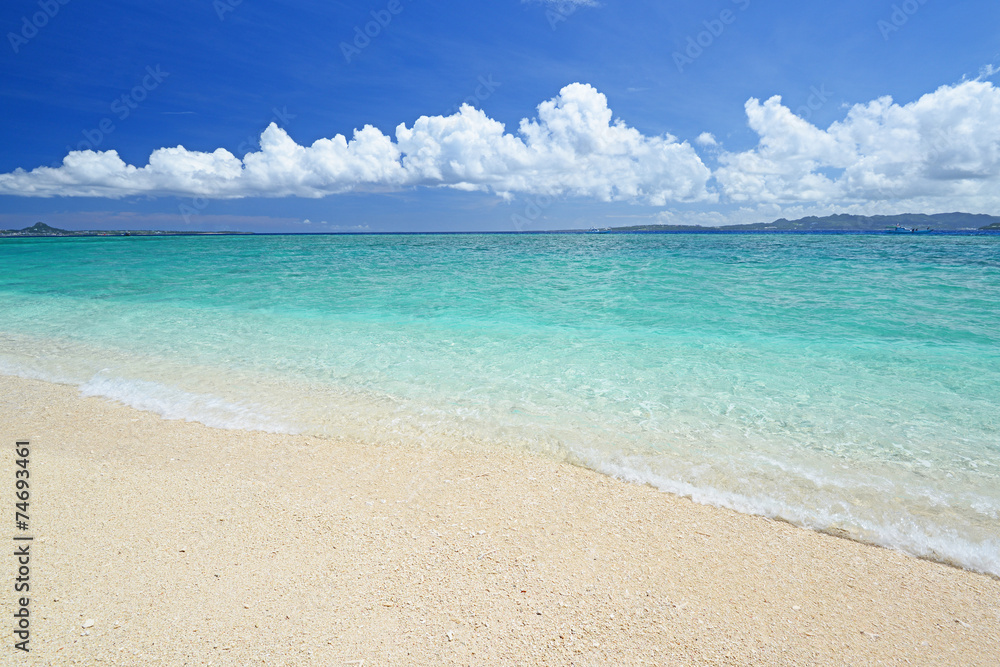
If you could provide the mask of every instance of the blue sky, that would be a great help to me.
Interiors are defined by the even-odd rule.
[[[1000,5],[994,1],[849,0],[836,3],[767,3],[762,0],[655,2],[493,0],[487,3],[374,0],[370,2],[273,2],[258,0],[123,3],[74,0],[7,0],[0,10],[2,81],[0,88],[0,228],[20,228],[40,220],[62,228],[237,229],[251,231],[531,230],[657,223],[724,224],[837,212],[1000,211],[1000,100]]]

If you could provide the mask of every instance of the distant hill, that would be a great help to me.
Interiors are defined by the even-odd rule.
[[[699,226],[675,225],[648,225],[612,228],[612,231],[704,231],[708,229],[723,231],[881,231],[898,225],[911,228],[929,228],[940,231],[1000,229],[1000,217],[981,214],[956,213],[941,214],[904,214],[888,216],[865,216],[842,214],[820,217],[811,216],[791,221],[783,218],[767,223],[757,223],[706,228]]]
[[[65,230],[52,227],[42,222],[37,222],[33,225],[20,230],[0,230],[0,237],[59,237],[100,236],[155,236],[178,235],[204,235],[227,234],[242,234],[245,232],[207,232],[195,231],[187,232],[147,230],[91,230],[83,231]]]
[[[42,222],[38,222],[30,227],[19,230],[0,230],[0,234],[7,235],[40,236],[58,236],[72,233],[65,230],[54,228]]]

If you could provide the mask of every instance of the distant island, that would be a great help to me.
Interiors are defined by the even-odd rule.
[[[219,235],[248,234],[251,232],[208,231],[171,231],[149,230],[95,230],[79,231],[58,229],[41,222],[37,223],[31,226],[20,230],[0,230],[0,237],[82,237],[105,236],[164,236],[187,235]]]
[[[819,217],[810,216],[795,220],[779,219],[769,223],[757,223],[712,227],[693,225],[668,225],[660,224],[602,228],[594,231],[613,233],[654,232],[738,232],[771,231],[842,231],[875,232],[894,228],[898,226],[910,229],[932,229],[936,231],[1000,231],[1000,216],[956,212],[943,214],[904,214],[888,216],[864,216],[841,214]],[[94,230],[80,231],[57,229],[40,221],[31,226],[20,230],[0,230],[0,237],[82,237],[105,236],[166,236],[189,235],[236,235],[253,234],[253,232],[227,231],[111,230]],[[589,230],[565,230],[565,232],[581,232]]]
[[[967,231],[1000,230],[1000,217],[982,214],[955,213],[938,214],[911,214],[867,216],[839,214],[822,217],[811,216],[791,221],[783,218],[770,223],[757,223],[711,227],[687,225],[647,225],[609,228],[612,232],[696,231],[879,231],[894,228],[898,225],[902,227],[923,229],[930,228],[937,231]]]

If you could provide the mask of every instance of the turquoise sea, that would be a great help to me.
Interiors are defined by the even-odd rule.
[[[417,441],[443,446],[463,443],[530,449],[708,503],[765,515],[1000,576],[1000,236],[745,234],[668,234],[121,237],[0,240],[0,373],[60,382],[171,418],[201,421],[211,426],[353,436],[369,442]]]

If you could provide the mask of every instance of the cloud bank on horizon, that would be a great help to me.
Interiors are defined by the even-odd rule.
[[[142,168],[124,163],[116,151],[70,151],[59,168],[43,167],[0,174],[0,194],[31,197],[68,197],[187,196],[221,200],[254,197],[319,197],[354,192],[391,191],[417,187],[441,187],[488,192],[507,198],[520,195],[566,196],[661,206],[690,203],[722,203],[746,206],[860,205],[888,200],[929,209],[995,210],[1000,201],[1000,88],[979,79],[945,86],[901,106],[887,96],[848,108],[845,118],[822,129],[795,115],[777,95],[766,100],[750,99],[744,105],[749,126],[758,136],[757,146],[743,152],[729,152],[707,131],[693,141],[716,165],[713,171],[692,144],[670,135],[647,136],[614,117],[605,96],[588,84],[567,84],[556,97],[538,105],[536,118],[521,120],[516,133],[507,132],[504,125],[467,104],[450,116],[421,116],[409,127],[400,123],[393,138],[367,124],[349,139],[340,134],[302,147],[273,122],[261,135],[260,150],[240,158],[221,148],[210,153],[186,150],[183,146],[156,149]]]

